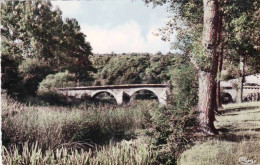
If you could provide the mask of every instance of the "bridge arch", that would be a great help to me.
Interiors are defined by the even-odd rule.
[[[94,99],[98,96],[102,94],[108,94],[114,101],[115,99],[115,103],[119,103],[118,102],[117,98],[113,92],[105,90],[101,90],[103,91],[99,91],[95,92],[91,95],[91,99]]]
[[[132,100],[137,99],[133,97],[137,96],[138,93],[142,91],[147,91],[152,95],[150,96],[154,95],[155,96],[157,101],[159,102],[159,97],[157,93],[153,90],[149,89],[136,89],[138,90],[134,90],[131,94],[130,97],[130,101],[134,101]]]

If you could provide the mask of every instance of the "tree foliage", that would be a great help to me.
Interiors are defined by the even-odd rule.
[[[260,20],[259,1],[255,0],[244,1],[242,0],[237,0],[231,1],[226,0],[222,1],[219,1],[220,10],[223,15],[223,41],[224,50],[225,62],[234,64],[239,62],[239,58],[243,53],[247,58],[247,66],[250,74],[255,73],[259,71],[259,66],[257,62],[259,59],[260,35],[259,24]],[[147,3],[152,3],[154,6],[168,4],[168,11],[172,14],[165,26],[159,29],[160,31],[159,35],[161,36],[163,40],[167,40],[172,42],[174,48],[178,49],[193,57],[197,64],[201,66],[207,64],[207,60],[204,56],[201,42],[201,38],[203,19],[203,7],[202,0],[186,0],[182,1],[172,0],[143,0]],[[177,40],[172,40],[171,35],[176,32],[177,30]]]
[[[67,71],[63,72],[61,72],[54,74],[50,74],[40,83],[38,91],[38,95],[40,93],[42,94],[48,92],[53,91],[56,89],[54,88],[68,87],[75,86],[77,82],[76,83],[76,78],[75,74],[71,74]]]
[[[190,63],[187,57],[183,56],[178,56],[178,54],[158,55],[141,54],[131,55],[117,55],[111,56],[109,55],[99,56],[98,55],[90,57],[94,67],[96,66],[97,72],[94,76],[95,81],[94,85],[122,84],[129,84],[133,83],[135,84],[139,83],[148,84],[153,84],[151,83],[157,84],[166,83],[172,79],[174,68],[178,68],[180,65]]]
[[[259,38],[260,34],[259,11],[260,5],[259,1],[253,0],[246,1],[238,0],[233,1],[226,1],[223,5],[223,10],[225,17],[224,29],[225,35],[225,55],[228,60],[227,62],[232,63],[239,63],[241,55],[246,58],[246,63],[247,67],[250,71],[251,74],[259,72],[259,65],[254,62],[260,60],[260,54],[259,45],[260,47]]]
[[[1,57],[1,68],[2,66],[1,74],[2,78],[1,79],[1,88],[3,89],[7,89],[7,94],[14,96],[18,96],[22,94],[24,94],[19,91],[22,91],[24,86],[23,85],[22,78],[19,72],[18,65],[19,67],[19,64],[17,60],[11,56],[7,55],[6,52],[11,50],[9,49],[6,50],[2,50]],[[7,48],[6,46],[5,48]]]
[[[203,0],[185,0],[181,1],[173,0],[143,0],[147,3],[152,3],[155,5],[161,5],[168,4],[169,6],[168,10],[173,13],[173,14],[166,26],[160,29],[163,40],[171,41],[171,34],[176,30],[178,34],[177,39],[174,43],[175,47],[181,50],[190,56],[193,62],[199,71],[200,92],[199,101],[199,111],[203,112],[199,115],[205,120],[203,116],[210,115],[209,120],[213,123],[214,118],[214,114],[213,110],[217,110],[217,106],[215,106],[215,98],[217,86],[215,78],[220,77],[217,73],[221,69],[217,68],[222,65],[218,57],[222,56],[223,52],[230,61],[241,59],[240,56],[247,57],[245,61],[248,60],[254,61],[259,59],[259,44],[258,37],[252,36],[259,33],[259,21],[257,22],[259,18],[259,2],[255,0],[250,0],[246,2],[241,0],[229,1],[228,0],[222,1],[217,0],[211,1]],[[253,68],[257,68],[254,65]],[[210,124],[213,128],[213,124]]]
[[[84,81],[89,79],[89,72],[93,70],[88,57],[91,53],[91,46],[86,40],[86,35],[81,32],[77,20],[66,18],[63,22],[62,17],[62,13],[59,8],[54,10],[50,1],[7,1],[5,2],[1,2],[1,35],[3,39],[2,48],[9,59],[15,59],[19,67],[19,71],[23,77],[26,89],[30,95],[35,93],[40,82],[49,74],[67,70],[72,73],[75,73],[77,79]],[[2,69],[4,70],[5,65],[2,65]],[[3,78],[4,80],[6,75],[5,74]]]

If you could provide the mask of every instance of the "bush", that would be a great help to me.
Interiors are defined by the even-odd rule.
[[[35,58],[31,59],[28,59],[22,62],[22,63],[19,67],[19,69],[23,78],[25,89],[28,94],[31,95],[35,96],[36,95],[39,84],[46,76],[52,73],[53,73],[53,69],[50,63],[50,62],[43,60]]]
[[[197,96],[198,84],[196,70],[190,62],[180,58],[180,63],[176,62],[176,65],[171,74],[171,79],[173,83],[173,98],[171,101],[171,107],[167,108],[160,108],[151,112],[151,122],[152,128],[149,133],[154,137],[154,141],[155,149],[159,151],[157,158],[158,164],[177,164],[177,160],[182,152],[193,142],[192,135],[194,130],[196,130],[197,122],[197,115],[194,107],[197,105],[198,95]]]
[[[193,65],[189,61],[179,66],[174,69],[172,75],[171,80],[173,83],[173,100],[172,104],[175,110],[176,109],[188,111],[193,107],[197,105],[198,99],[198,76],[196,70]]]
[[[160,108],[152,112],[152,128],[149,133],[154,137],[154,143],[155,149],[159,151],[157,157],[158,164],[159,163],[172,165],[170,164],[177,164],[177,160],[182,152],[193,142],[192,135],[193,130],[196,125],[196,118],[197,116],[194,110],[190,111],[176,110],[169,110],[162,108]]]
[[[18,66],[19,64],[18,60],[13,57],[13,56],[2,53],[1,60],[1,79],[2,83],[1,84],[2,89],[5,89],[8,94],[9,95],[13,97],[17,97],[19,98],[23,96],[24,96],[25,92],[24,91],[22,78],[19,72]]]
[[[40,83],[38,91],[38,94],[47,93],[51,91],[55,91],[55,88],[68,87],[72,86],[76,86],[76,78],[75,74],[72,74],[67,71],[63,72],[60,72],[55,74],[51,74],[49,75]]]
[[[76,86],[76,79],[75,74],[72,74],[67,71],[63,72],[60,72],[55,74],[51,74],[49,75],[40,83],[38,91],[37,90],[38,97],[44,101],[48,102],[51,105],[63,105],[67,104],[65,96],[61,95],[56,92],[55,88],[63,87]]]

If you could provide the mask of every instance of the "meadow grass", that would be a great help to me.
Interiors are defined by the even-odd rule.
[[[224,106],[224,110],[221,110],[222,115],[216,117],[217,121],[215,122],[216,128],[220,130],[220,135],[203,142],[199,142],[190,149],[185,151],[181,156],[179,160],[179,164],[184,165],[207,165],[211,164],[218,165],[228,165],[239,164],[244,165],[249,164],[253,165],[260,164],[260,102],[255,102],[251,103],[233,104]]]
[[[153,137],[147,136],[146,133],[151,127],[150,122],[154,116],[152,112],[159,107],[157,103],[149,101],[141,101],[129,106],[94,105],[84,104],[69,107],[61,106],[35,106],[25,105],[15,101],[7,97],[2,97],[2,122],[3,142],[2,151],[3,164],[80,164],[116,164],[120,165],[127,164],[154,164],[158,163],[157,157],[160,152],[153,144]],[[221,111],[221,115],[217,116],[216,127],[220,131],[220,135],[199,141],[192,147],[181,154],[178,163],[182,165],[204,165],[212,164],[216,165],[245,164],[249,163],[254,164],[260,163],[260,102],[256,103],[250,103],[227,105]]]
[[[156,103],[139,102],[137,105],[121,107],[107,106],[73,107],[68,107],[50,106],[46,107],[34,106],[28,106],[16,102],[9,98],[2,97],[2,121],[3,143],[7,148],[17,145],[21,147],[24,143],[28,143],[29,146],[37,142],[37,146],[43,150],[54,149],[61,146],[71,144],[81,145],[87,149],[96,145],[106,144],[111,140],[115,141],[126,138],[130,138],[135,135],[135,130],[141,129],[146,127],[146,120],[150,120],[148,111],[158,106]]]
[[[30,146],[26,142],[22,148],[22,152],[19,152],[19,148],[13,147],[10,151],[4,147],[2,147],[3,152],[2,154],[3,164],[11,165],[12,164],[21,164],[44,165],[48,164],[71,165],[97,165],[101,164],[108,165],[126,165],[124,164],[134,165],[138,164],[143,165],[147,165],[152,164],[155,160],[156,156],[156,152],[154,152],[151,145],[136,143],[125,143],[124,141],[119,143],[110,143],[107,145],[95,150],[84,151],[83,149],[78,150],[74,149],[69,149],[65,147],[60,148],[52,150],[46,150],[44,153],[41,149],[36,143]]]

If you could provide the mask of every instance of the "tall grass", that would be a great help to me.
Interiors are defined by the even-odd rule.
[[[2,147],[3,152],[2,153],[3,164],[9,165],[14,164],[22,164],[43,165],[48,164],[71,165],[96,165],[100,164],[109,165],[126,165],[124,164],[134,165],[138,164],[143,165],[153,164],[155,160],[156,156],[156,152],[152,152],[152,147],[149,145],[143,144],[113,143],[109,143],[109,145],[105,146],[100,149],[96,151],[88,151],[72,149],[68,149],[64,147],[58,149],[50,150],[43,152],[36,141],[36,143],[30,146],[26,143],[20,148],[16,147],[16,146],[9,150],[4,147]],[[22,149],[22,152],[18,151]]]
[[[75,142],[89,148],[93,143],[98,144],[106,143],[111,140],[115,140],[123,138],[129,135],[129,136],[137,129],[144,128],[147,117],[148,111],[154,108],[155,104],[150,104],[144,103],[129,107],[120,107],[102,106],[98,107],[94,106],[86,108],[80,108],[76,107],[72,108],[55,106],[49,107],[26,106],[18,103],[10,99],[11,98],[2,97],[2,120],[3,144],[8,147],[14,144],[21,145],[27,142],[29,146],[37,141],[38,147],[44,150],[57,148],[63,144],[69,144]]]

